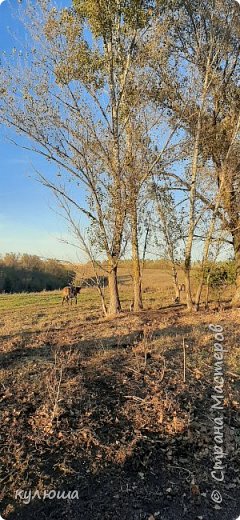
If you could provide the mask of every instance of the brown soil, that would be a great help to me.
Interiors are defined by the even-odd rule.
[[[146,520],[198,520],[236,520],[240,513],[240,501],[239,374],[237,362],[239,354],[239,314],[230,310],[190,315],[181,307],[147,311],[131,315],[123,314],[114,320],[102,319],[96,311],[79,316],[79,322],[63,324],[59,327],[2,336],[1,368],[1,409],[2,421],[1,436],[3,475],[1,482],[2,503],[0,512],[4,519],[19,519]],[[213,353],[214,333],[208,329],[209,322],[223,325],[227,352],[225,357],[224,446],[226,468],[224,482],[217,483],[211,476],[213,465],[213,417],[211,413],[213,386]],[[72,500],[43,499],[36,498],[28,504],[14,497],[17,490],[38,491],[42,498],[44,490],[78,491],[79,498]],[[215,488],[221,492],[224,501],[217,508],[210,496]],[[186,345],[186,383],[183,382],[183,337]]]

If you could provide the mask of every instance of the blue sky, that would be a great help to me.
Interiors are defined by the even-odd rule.
[[[23,149],[14,145],[9,142],[9,137],[15,138],[15,134],[0,126],[0,255],[9,252],[25,252],[45,257],[52,257],[74,261],[78,259],[76,250],[70,246],[63,244],[59,240],[68,236],[66,225],[56,212],[57,209],[54,198],[49,191],[34,180],[34,167],[46,172],[50,167],[48,162],[41,160]],[[16,0],[0,1],[0,53],[10,50],[17,45],[12,33],[23,36],[23,29],[14,14],[14,9],[19,5]]]
[[[68,245],[61,243],[60,238],[71,240],[65,222],[57,213],[56,203],[51,193],[34,179],[34,167],[40,171],[44,172],[45,176],[55,168],[49,163],[25,150],[10,143],[9,137],[15,139],[19,142],[19,138],[14,135],[13,131],[0,127],[0,255],[9,252],[15,252],[35,254],[44,257],[53,257],[61,259],[76,261],[85,259],[76,249]],[[13,47],[17,47],[16,40],[12,34],[19,34],[20,40],[24,39],[24,33],[21,25],[14,14],[19,5],[18,0],[0,0],[0,58],[3,51],[10,51]],[[57,0],[57,4],[65,5],[69,4],[71,0]]]

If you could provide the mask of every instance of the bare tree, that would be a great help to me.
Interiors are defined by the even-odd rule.
[[[216,193],[222,185],[222,178],[225,177],[225,188],[222,192],[218,215],[222,220],[226,229],[232,234],[237,268],[237,289],[232,303],[238,304],[240,300],[240,254],[239,250],[240,244],[239,231],[240,227],[239,214],[240,209],[239,200],[239,121],[239,112],[240,108],[237,84],[239,79],[239,58],[240,54],[239,37],[239,6],[230,0],[204,1],[200,2],[187,0],[180,5],[178,10],[173,8],[170,17],[172,21],[172,46],[174,55],[178,64],[182,64],[182,71],[179,80],[174,83],[173,93],[169,104],[177,117],[181,119],[183,128],[195,143],[195,148],[191,181],[176,174],[175,178],[190,190],[193,208],[193,194],[215,213],[215,202]],[[205,193],[200,193],[194,180],[195,176],[193,172],[197,172],[197,158],[209,162],[215,167],[215,192],[213,198],[209,200]],[[203,86],[202,92],[198,96],[189,98],[189,83],[185,73],[188,67],[194,69]],[[178,87],[184,81],[187,89]],[[186,263],[188,263],[189,251],[186,251]],[[192,240],[189,238],[187,250]],[[186,98],[190,100],[186,106]],[[186,108],[182,110],[183,102]]]
[[[159,219],[160,230],[164,238],[166,254],[170,262],[172,269],[173,286],[175,290],[175,300],[180,303],[180,293],[178,273],[180,246],[181,241],[183,238],[183,230],[181,226],[181,220],[180,213],[176,213],[176,203],[171,192],[170,188],[166,182],[160,186],[153,180],[151,184],[150,190],[156,205],[156,208]]]
[[[99,1],[89,2],[75,1],[73,9],[57,9],[47,0],[39,0],[29,5],[22,15],[30,36],[29,48],[26,53],[6,60],[2,67],[0,85],[1,102],[0,107],[0,120],[27,138],[24,147],[42,156],[56,165],[58,169],[55,175],[40,174],[41,182],[65,199],[75,213],[80,213],[89,220],[97,238],[100,249],[108,260],[109,293],[110,297],[108,313],[115,314],[121,309],[118,291],[117,270],[122,251],[122,240],[127,209],[125,184],[123,175],[126,150],[125,127],[132,107],[125,93],[130,67],[135,58],[138,40],[149,18],[148,2],[130,3],[128,7],[103,0],[100,7]],[[61,184],[57,181],[61,175]],[[84,29],[87,25],[88,35]]]

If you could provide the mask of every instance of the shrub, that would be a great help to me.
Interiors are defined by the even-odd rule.
[[[236,279],[236,267],[234,261],[227,261],[223,262],[220,262],[216,264],[210,263],[208,265],[205,269],[204,278],[206,284],[209,277],[209,283],[210,287],[214,288],[218,288],[226,285],[230,285],[234,283]]]

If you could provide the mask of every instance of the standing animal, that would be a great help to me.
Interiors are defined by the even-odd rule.
[[[64,302],[67,302],[69,305],[69,300],[72,306],[72,300],[75,299],[75,303],[77,304],[77,296],[80,292],[81,291],[81,287],[79,286],[74,286],[70,285],[66,287],[65,286],[62,292],[62,297],[63,295],[62,302],[62,306]]]

